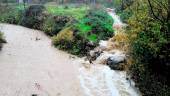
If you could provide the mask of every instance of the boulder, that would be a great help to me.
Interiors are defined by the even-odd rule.
[[[123,70],[126,63],[125,64],[126,60],[126,56],[123,52],[119,51],[116,51],[115,53],[110,56],[107,60],[107,64],[111,69],[116,70]]]
[[[90,60],[94,61],[95,60],[101,55],[102,51],[103,50],[99,50],[101,49],[97,47],[98,48],[96,48],[93,50],[89,52],[88,57],[89,59],[90,57]]]

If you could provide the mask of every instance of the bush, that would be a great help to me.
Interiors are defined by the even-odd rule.
[[[83,37],[79,36],[81,35],[76,35],[74,31],[71,30],[74,30],[70,27],[68,28],[66,28],[59,32],[57,36],[55,36],[51,39],[53,39],[53,44],[60,49],[67,51],[72,54],[80,56],[82,56],[86,55],[87,52],[95,47],[94,45],[90,45],[88,42],[88,40]]]
[[[2,33],[0,31],[0,50],[2,47],[2,43],[6,43],[6,41],[5,41]]]
[[[132,14],[132,10],[129,10],[127,7],[127,9],[122,11],[118,11],[118,15],[119,14],[121,19],[122,19],[123,22],[127,23],[127,21],[129,18],[130,17],[131,17],[133,13]]]
[[[2,7],[4,8],[0,7],[4,10],[0,11],[2,13],[0,17],[0,22],[4,23],[17,24],[19,23],[22,17],[23,11],[21,10],[17,10],[13,7]]]
[[[26,27],[38,29],[41,29],[41,27],[44,21],[47,16],[44,11],[45,11],[45,7],[41,5],[33,5],[29,7],[25,10],[25,11],[22,19],[20,23],[22,25]]]
[[[59,37],[63,36],[61,35],[60,35],[61,33],[58,34],[57,36],[53,37],[53,41],[55,46],[59,47],[61,49],[66,50],[71,53],[75,55],[83,56],[87,54],[88,51],[94,49],[98,43],[100,39],[107,39],[113,35],[112,25],[113,21],[111,17],[103,10],[100,10],[96,12],[96,10],[90,10],[86,16],[78,21],[76,20],[71,20],[72,22],[67,23],[67,26],[71,26],[70,29],[73,33],[73,39],[71,40],[64,40],[66,39],[59,40]],[[51,29],[54,27],[46,27],[50,31],[46,31],[50,33],[53,31]],[[44,25],[49,25],[54,23],[54,20],[48,21],[50,23]],[[63,31],[67,31],[65,29],[60,32],[64,33]],[[60,22],[57,23],[57,27],[59,23],[60,25]],[[63,20],[61,24],[64,25],[63,22]],[[53,32],[52,36],[54,34],[55,35]],[[63,27],[62,25],[61,29]],[[65,37],[64,35],[63,38]],[[69,32],[68,29],[67,30]],[[56,32],[58,31],[54,31]]]
[[[56,34],[64,28],[62,27],[65,27],[67,23],[71,21],[73,19],[71,17],[63,16],[54,16],[50,17],[44,22],[43,27],[43,31],[46,31],[44,32],[51,36],[56,35],[58,35]]]
[[[113,32],[114,32],[112,28],[113,20],[104,10],[89,10],[88,14],[77,24],[76,23],[75,30],[76,28],[79,32],[77,33],[82,36],[85,36],[83,37],[91,42],[96,43],[100,41],[98,40],[104,40],[108,39],[113,36]]]
[[[73,40],[73,31],[70,30],[70,28],[66,28],[64,29],[60,32],[56,35],[58,36],[55,36],[52,38],[53,42],[54,45],[57,46],[61,44],[62,46],[59,47],[62,49],[69,49],[71,45],[70,45]]]
[[[60,49],[65,50],[73,54],[77,54],[76,55],[78,54],[80,50],[79,51],[79,47],[75,46],[76,41],[75,43],[74,40],[75,39],[73,35],[73,30],[72,32],[71,28],[66,28],[64,29],[57,34],[57,36],[52,37],[53,43],[56,47]]]
[[[130,51],[133,58],[133,63],[130,70],[133,78],[136,82],[137,88],[138,86],[141,92],[142,92],[143,96],[170,96],[170,83],[169,85],[170,79],[170,55],[169,57],[170,52],[169,47],[170,47],[170,43],[164,34],[165,33],[161,30],[162,26],[160,23],[150,16],[150,13],[148,13],[147,4],[140,4],[143,6],[137,6],[140,7],[136,9],[143,9],[141,10],[135,10],[137,5],[135,5],[131,8],[135,7],[134,12],[131,17],[127,20],[128,22],[129,27],[127,28],[127,32],[128,32],[131,45],[131,51]]]

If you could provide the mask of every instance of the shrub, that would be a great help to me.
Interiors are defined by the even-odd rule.
[[[137,87],[139,87],[141,92],[142,92],[143,96],[169,96],[170,94],[170,84],[169,86],[170,78],[170,64],[170,59],[169,55],[170,53],[169,46],[170,48],[170,43],[164,34],[164,30],[161,30],[162,26],[161,24],[152,17],[151,17],[149,12],[148,14],[147,4],[142,4],[136,8],[137,5],[134,5],[132,8],[134,7],[133,14],[127,21],[129,26],[127,30],[129,35],[129,38],[131,42],[131,54],[133,58],[133,63],[130,70],[132,72],[132,76],[133,78],[136,82]],[[134,10],[136,9],[143,9],[141,10]]]
[[[78,48],[75,48],[73,44],[74,44],[73,41],[74,37],[73,34],[73,30],[72,32],[71,28],[66,28],[64,29],[57,34],[57,35],[52,37],[52,39],[54,46],[55,46],[60,49],[65,50],[66,50],[71,53],[75,53],[73,52],[77,49],[78,51]]]
[[[112,28],[113,20],[104,10],[89,10],[89,11],[85,17],[80,21],[78,22],[80,23],[76,24],[75,29],[76,29],[80,32],[77,33],[82,36],[86,39],[90,41],[91,42],[96,43],[100,41],[98,40],[105,40],[112,36],[113,36],[113,32],[114,32]]]
[[[71,30],[73,30],[73,36],[74,36],[73,40],[59,40],[57,39],[60,33],[56,36],[52,39],[55,39],[52,41],[57,42],[53,44],[61,49],[66,50],[71,53],[75,55],[83,56],[87,54],[88,51],[94,49],[99,41],[99,40],[103,39],[107,39],[113,35],[112,25],[113,21],[111,17],[103,10],[97,11],[97,12],[90,10],[88,14],[83,18],[78,21],[76,20],[71,20],[72,22],[67,23],[67,26],[71,26]],[[47,27],[50,29],[51,31],[51,27]],[[51,21],[49,22],[54,22],[52,21]],[[61,24],[59,23],[58,23],[56,24]],[[65,29],[64,30],[65,32]]]
[[[70,43],[70,45],[73,40],[73,31],[70,30],[70,28],[66,28],[64,29],[57,34],[57,36],[55,36],[52,38],[54,46],[55,45],[56,46],[61,44],[62,46],[63,44],[62,48],[60,47],[62,49],[66,49],[70,48],[69,42]]]
[[[20,23],[21,25],[31,28],[40,29],[42,25],[45,18],[46,18],[47,14],[43,14],[45,13],[44,10],[45,12],[45,7],[41,5],[32,5],[26,9],[24,13],[23,17]]]
[[[55,22],[53,18],[54,17],[50,17],[46,19],[43,25],[42,30],[47,34],[51,36],[52,36],[55,30]]]
[[[71,17],[65,16],[54,16],[50,17],[45,21],[43,25],[43,29],[47,34],[51,36],[56,35],[58,35],[56,34],[64,28],[62,27],[65,27],[67,23],[71,21],[73,19]]]
[[[22,17],[23,11],[22,10],[18,10],[13,7],[6,7],[8,8],[4,7],[2,8],[1,6],[1,8],[4,10],[0,11],[2,13],[0,17],[0,22],[4,23],[17,24],[19,23]]]
[[[5,41],[2,33],[0,31],[0,50],[2,47],[2,43],[6,43],[6,41]]]
[[[108,37],[113,36],[113,31],[112,27],[113,21],[112,17],[110,17],[106,11],[102,10],[97,10],[99,11],[94,10],[90,10],[88,14],[86,16],[86,24],[90,25],[92,28],[92,33],[93,33],[101,35],[100,34],[105,35],[99,38],[103,39],[108,39]]]
[[[127,7],[127,9],[122,11],[118,11],[119,14],[121,19],[122,19],[123,22],[127,23],[127,21],[129,18],[130,17],[131,17],[133,13],[132,14],[132,10],[129,10]]]
[[[87,52],[95,47],[95,46],[89,44],[87,39],[84,39],[86,38],[79,36],[81,35],[76,35],[74,31],[71,30],[74,30],[70,27],[68,28],[66,28],[59,32],[57,36],[55,36],[51,39],[53,39],[53,44],[60,49],[65,50],[72,54],[80,56],[82,56],[86,55]]]

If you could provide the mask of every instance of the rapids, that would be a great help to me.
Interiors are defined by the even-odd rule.
[[[108,66],[103,64],[98,64],[102,61],[110,56],[110,53],[108,52],[104,52],[103,55],[98,57],[93,63],[94,64],[89,64],[89,62],[84,59],[86,58],[82,58],[74,62],[80,64],[79,73],[80,83],[84,91],[87,96],[140,96],[140,93],[137,88],[133,87],[135,86],[135,83],[131,80],[126,80],[128,76],[127,75],[125,71],[119,71],[111,70]],[[113,27],[115,30],[117,32],[123,28],[124,28],[126,24],[122,23],[119,17],[114,11],[114,9],[107,8],[108,14],[113,18],[114,22]],[[101,46],[100,48],[107,47],[107,43],[110,41],[101,41],[99,45]],[[119,53],[122,51],[118,52]],[[119,57],[118,58],[119,60]]]

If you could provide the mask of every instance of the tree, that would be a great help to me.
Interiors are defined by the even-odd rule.
[[[170,24],[170,0],[147,0],[148,2],[149,11],[153,18],[159,22],[162,26],[161,31],[164,32],[164,33],[168,40],[169,39],[170,41],[170,28],[169,30]]]

